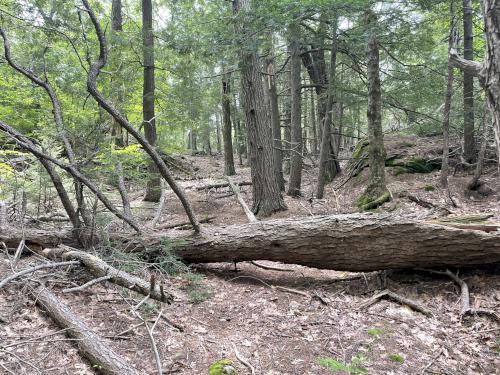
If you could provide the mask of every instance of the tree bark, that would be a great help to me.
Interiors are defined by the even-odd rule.
[[[152,0],[142,0],[142,27],[143,49],[144,79],[143,77],[143,124],[145,137],[149,144],[154,147],[157,141],[155,110],[155,79],[153,22],[153,9]],[[150,176],[148,178],[144,200],[152,202],[158,202],[161,196],[160,181],[158,174],[158,170],[152,161],[148,168]]]
[[[259,260],[270,260],[325,269],[366,272],[386,269],[458,267],[500,263],[500,233],[498,224],[464,224],[448,222],[421,222],[389,215],[349,214],[273,220],[208,229],[200,235],[190,236],[171,242],[177,255],[189,262],[201,263]],[[34,243],[50,246],[63,241],[63,234],[55,237],[54,233],[48,233],[25,231],[26,244]],[[122,241],[130,246],[140,246],[150,248],[164,240],[164,234],[137,239],[133,245],[129,236],[118,233],[109,235],[117,242]],[[0,233],[0,241],[17,246],[21,232],[11,231],[7,233]],[[151,253],[152,258],[160,254]]]
[[[122,13],[122,1],[120,0],[112,0],[112,30],[117,31],[122,31],[123,22]]]
[[[231,176],[236,174],[234,163],[234,156],[232,140],[231,106],[230,89],[230,78],[229,74],[225,74],[222,79],[222,106],[223,128],[224,158],[225,163],[224,166],[224,175]]]
[[[367,69],[368,91],[368,108],[367,115],[368,119],[369,145],[369,160],[370,172],[368,185],[363,195],[359,198],[358,203],[361,209],[372,209],[390,199],[389,193],[385,184],[385,163],[386,153],[383,141],[383,136],[381,112],[381,87],[379,71],[379,52],[378,41],[375,29],[375,24],[377,20],[376,16],[370,9],[366,15],[368,31],[367,50]]]
[[[290,60],[290,66],[291,72],[290,76],[291,106],[291,122],[290,120],[291,130],[290,159],[290,170],[289,185],[287,195],[297,197],[301,195],[302,159],[302,151],[303,147],[302,140],[302,129],[301,83],[301,76],[300,39],[300,25],[293,23],[289,26]]]
[[[316,198],[322,199],[324,194],[324,189],[326,182],[331,180],[328,174],[328,168],[329,158],[338,156],[335,151],[333,155],[330,155],[332,135],[331,127],[333,111],[333,107],[335,100],[336,67],[337,47],[337,27],[336,22],[333,27],[331,56],[330,67],[329,88],[327,100],[326,113],[324,117],[323,128],[321,139],[320,157],[318,175]]]
[[[276,85],[276,79],[274,63],[275,56],[272,53],[272,48],[270,58],[266,59],[267,77],[266,76],[267,87],[270,105],[272,130],[273,142],[273,163],[275,171],[281,191],[284,191],[285,187],[285,183],[283,173],[283,158],[281,128],[280,118],[278,97]]]
[[[474,118],[474,76],[467,71],[463,71],[463,96],[464,124],[463,147],[464,157],[466,161],[470,163],[474,161],[475,157]],[[465,60],[474,61],[473,42],[473,28],[472,5],[472,0],[463,0],[463,20],[464,42],[464,49],[463,54]]]
[[[272,167],[273,163],[272,132],[269,114],[266,110],[263,85],[259,62],[258,49],[253,42],[251,45],[240,45],[240,61],[242,94],[248,138],[249,154],[253,187],[253,212],[260,216],[269,216],[274,212],[287,209],[282,196],[277,177]],[[235,23],[235,30],[240,40],[247,40],[253,35],[249,24],[245,22]],[[250,0],[233,0],[233,8],[235,15],[244,15],[250,11]]]
[[[443,134],[443,153],[441,170],[440,175],[440,183],[442,187],[448,187],[449,163],[449,121],[452,101],[453,89],[453,79],[454,81],[453,72],[454,68],[450,56],[448,59],[447,84],[443,113],[443,120],[442,124]],[[450,20],[449,39],[448,43],[450,52],[455,47],[456,37],[456,9],[455,0],[451,0],[450,11]]]

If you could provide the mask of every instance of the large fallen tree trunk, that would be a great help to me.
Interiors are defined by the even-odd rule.
[[[120,355],[115,352],[104,342],[102,338],[95,333],[49,290],[42,286],[34,289],[30,290],[30,295],[36,302],[60,327],[64,329],[66,334],[75,340],[75,344],[82,356],[89,360],[93,368],[106,375],[137,375],[140,373],[130,366]]]
[[[264,221],[253,223],[206,229],[202,234],[171,239],[169,245],[179,256],[188,262],[197,263],[261,260],[269,260],[326,269],[357,271],[369,271],[386,269],[452,267],[492,264],[500,262],[500,227],[495,224],[471,223],[455,223],[448,218],[447,223],[423,222],[386,215],[350,214]],[[133,245],[129,236],[126,240],[127,246],[145,249],[150,252],[151,257],[161,256],[159,243],[166,240],[163,235],[136,238]],[[43,238],[37,237],[37,243],[42,246],[50,247],[55,245],[48,243],[42,244]],[[9,242],[7,237],[0,233],[0,241]],[[28,244],[32,239],[26,231],[25,237]],[[121,235],[115,235],[113,239],[118,242]]]

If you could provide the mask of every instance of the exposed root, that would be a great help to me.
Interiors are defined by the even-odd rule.
[[[365,309],[376,303],[382,299],[385,298],[395,301],[403,305],[406,305],[412,309],[421,313],[427,316],[432,316],[433,314],[431,311],[419,303],[405,297],[399,295],[393,292],[386,289],[378,293],[365,302],[361,305],[359,307],[360,310]]]

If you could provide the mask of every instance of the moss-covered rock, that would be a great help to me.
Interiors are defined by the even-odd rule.
[[[236,370],[232,365],[232,361],[229,359],[222,359],[213,363],[209,368],[209,375],[238,375],[237,371]]]

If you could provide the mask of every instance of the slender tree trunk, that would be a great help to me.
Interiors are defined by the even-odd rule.
[[[216,143],[217,148],[217,152],[219,155],[222,151],[221,132],[221,122],[219,113],[218,112],[215,114],[216,118],[216,139],[217,145]]]
[[[312,134],[313,139],[312,140],[312,150],[315,157],[318,153],[318,138],[317,123],[316,119],[317,119],[314,96],[313,92],[311,90],[310,95],[310,106]]]
[[[367,49],[367,70],[368,92],[368,108],[367,115],[368,119],[369,145],[369,159],[370,173],[368,186],[364,194],[359,198],[358,203],[361,209],[372,209],[390,199],[390,195],[385,184],[385,164],[386,152],[384,147],[381,112],[381,87],[379,71],[379,51],[378,40],[375,28],[377,17],[370,9],[366,15],[368,32]]]
[[[223,123],[223,135],[225,163],[224,166],[224,174],[228,176],[236,175],[234,164],[233,154],[232,135],[231,110],[230,93],[230,75],[224,75],[222,79],[222,105],[223,113],[222,111]]]
[[[326,112],[323,121],[321,140],[320,156],[316,196],[319,200],[323,198],[325,185],[330,179],[328,173],[328,164],[331,157],[336,158],[336,153],[331,155],[330,153],[332,141],[332,136],[331,125],[332,121],[333,107],[335,100],[336,67],[337,47],[337,26],[335,22],[333,27],[331,56],[330,67],[329,87],[327,100],[326,103]]]
[[[118,36],[122,31],[123,27],[122,6],[122,0],[112,0],[112,9],[111,20],[112,18],[111,28],[112,32],[111,41],[112,48],[116,49],[120,48],[119,43],[120,38]],[[113,90],[118,91],[117,98],[115,105],[119,108],[121,107],[124,100],[124,86],[122,74],[122,68],[123,64],[118,54],[119,61],[116,69],[116,73],[112,75]],[[124,147],[123,132],[121,127],[113,117],[112,122],[111,136],[114,143],[117,147]]]
[[[249,153],[253,187],[253,212],[261,216],[269,216],[274,212],[287,208],[281,195],[277,177],[272,167],[273,161],[272,135],[270,117],[266,110],[265,99],[257,47],[252,43],[253,48],[247,45],[240,47],[240,61],[242,94],[248,137]],[[233,5],[235,14],[244,14],[250,12],[250,0],[234,0]],[[252,32],[248,24],[241,22],[235,25],[237,35],[243,40],[248,40]]]
[[[464,122],[464,140],[463,138],[464,158],[469,162],[473,162],[475,158],[474,118],[474,76],[466,71],[464,71],[463,96]],[[472,0],[463,0],[463,18],[464,40],[464,58],[471,61],[474,60],[473,45],[473,28],[472,5]]]
[[[488,111],[489,111],[487,106],[485,102],[482,124],[482,136],[480,149],[478,155],[476,167],[474,175],[467,185],[467,190],[474,190],[478,188],[481,184],[480,180],[483,170],[484,162],[486,151],[489,135],[489,128]]]
[[[154,147],[157,141],[155,110],[155,89],[154,56],[153,18],[153,11],[152,0],[142,0],[142,26],[143,48],[144,79],[143,86],[143,125],[146,138],[150,145]],[[158,202],[161,196],[160,179],[158,175],[158,171],[154,163],[150,163],[148,168],[150,175],[147,182],[146,193],[144,199],[145,201]]]
[[[112,0],[112,24],[111,26],[112,30],[117,31],[122,31],[123,20],[122,15],[122,1],[120,0]]]
[[[453,66],[449,57],[448,62],[447,85],[444,104],[443,117],[443,122],[442,126],[443,130],[443,153],[440,177],[440,183],[442,187],[446,188],[448,187],[449,165],[449,121],[452,101],[453,89]],[[449,44],[449,51],[453,48],[456,40],[456,7],[455,0],[451,0],[450,11],[451,18],[450,19]]]
[[[302,129],[301,82],[301,76],[300,39],[300,29],[298,24],[291,24],[289,29],[290,37],[290,60],[291,78],[290,82],[291,86],[291,133],[290,156],[290,172],[289,185],[287,193],[288,195],[296,197],[301,195],[302,159]]]

